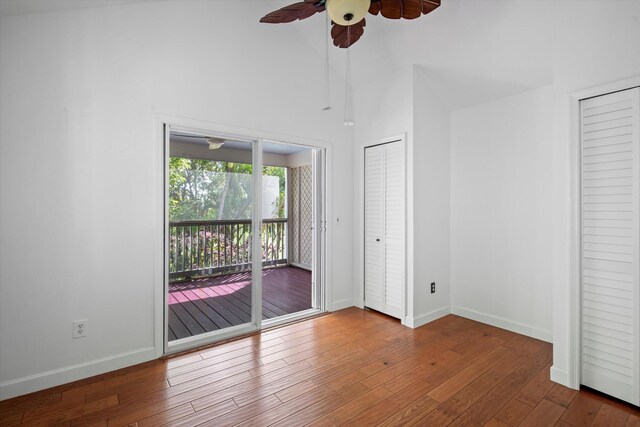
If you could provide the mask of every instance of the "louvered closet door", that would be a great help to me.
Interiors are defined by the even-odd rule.
[[[402,304],[404,280],[404,237],[405,231],[404,190],[404,155],[402,142],[394,142],[365,149],[365,306],[398,318],[402,317]]]
[[[581,101],[582,183],[582,358],[581,383],[639,406],[640,338],[639,312],[640,308],[639,278],[640,260],[639,254],[640,146],[640,88],[628,90]]]
[[[404,169],[404,158],[401,142],[384,144],[385,154],[385,206],[384,210],[385,244],[385,313],[398,318],[401,318],[401,305],[404,265]]]
[[[385,271],[384,252],[384,176],[384,146],[365,148],[365,264],[364,268],[365,294],[365,305],[375,310],[384,312],[385,287],[384,280]]]

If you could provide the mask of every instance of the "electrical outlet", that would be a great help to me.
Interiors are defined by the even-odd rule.
[[[433,282],[431,284],[431,292],[432,294],[436,292],[436,284],[437,283]]]
[[[85,319],[81,320],[75,321],[73,323],[73,332],[72,336],[74,339],[77,338],[86,337],[87,335],[87,325],[88,321]]]

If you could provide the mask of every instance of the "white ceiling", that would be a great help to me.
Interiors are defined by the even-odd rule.
[[[67,10],[78,9],[114,6],[125,4],[142,2],[150,0],[0,0],[0,16],[22,15],[26,14],[52,12]]]
[[[411,21],[386,19],[381,16],[368,15],[364,37],[351,48],[353,80],[355,87],[384,85],[387,79],[398,78],[396,72],[417,64],[431,83],[434,90],[451,109],[458,108],[496,99],[552,83],[552,0],[442,0],[442,6],[430,14]],[[147,1],[155,2],[164,0],[0,0],[0,15],[36,13],[82,8],[110,6]],[[318,14],[306,20],[277,26],[277,30],[306,42],[320,57],[324,57],[324,34],[325,14]],[[241,2],[250,2],[260,16],[297,0],[237,0],[233,2],[220,2],[220,7],[231,8]],[[331,65],[339,75],[344,76],[345,50],[331,47],[330,51]]]

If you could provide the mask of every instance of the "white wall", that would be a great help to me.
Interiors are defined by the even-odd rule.
[[[451,269],[452,309],[454,313],[513,330],[548,341],[552,339],[551,303],[552,289],[553,196],[550,190],[553,185],[553,116],[554,94],[552,87],[548,86],[489,103],[454,111],[451,118]]]
[[[356,87],[354,95],[355,122],[354,135],[356,143],[363,143],[374,142],[382,138],[393,136],[406,132],[412,133],[413,116],[412,112],[413,92],[413,66],[406,66],[396,70],[391,74],[361,81],[361,85]],[[355,69],[351,71],[354,76],[364,72],[364,70]]]
[[[235,1],[207,2],[154,2],[103,8],[7,17],[0,21],[0,235],[0,399],[153,358],[161,346],[154,323],[159,307],[154,307],[154,292],[162,287],[162,155],[158,113],[202,124],[207,127],[294,142],[316,143],[330,146],[330,202],[333,216],[328,223],[332,242],[327,251],[332,283],[330,309],[353,300],[353,224],[352,147],[343,126],[341,110],[322,113],[322,87],[312,82],[322,81],[322,59],[300,41],[273,26],[255,25],[264,11],[254,2]],[[88,319],[88,338],[71,340],[72,320]],[[228,19],[241,14],[251,19]],[[336,98],[342,85],[336,85]]]
[[[433,89],[423,69],[414,65],[413,80],[413,154],[410,158],[413,164],[413,308],[414,315],[413,326],[419,326],[448,313],[450,305],[450,163],[450,111]],[[431,282],[436,282],[436,293],[430,294]]]

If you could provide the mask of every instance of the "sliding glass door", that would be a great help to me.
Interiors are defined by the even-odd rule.
[[[167,130],[166,205],[167,238],[166,247],[167,278],[166,309],[166,333],[167,349],[188,347],[203,339],[220,338],[258,329],[258,315],[254,307],[255,291],[253,284],[254,254],[258,253],[258,267],[260,263],[260,252],[256,252],[253,237],[257,228],[254,220],[255,192],[254,161],[255,141],[218,137],[177,128]]]
[[[245,138],[165,125],[165,352],[173,352],[258,330],[265,324],[270,325],[302,317],[322,310],[322,279],[323,205],[322,150],[298,145],[259,141]]]
[[[322,150],[314,147],[278,142],[265,141],[261,144],[263,163],[262,189],[263,221],[263,250],[269,261],[269,265],[264,265],[261,277],[262,289],[262,308],[263,324],[268,325],[289,321],[317,311],[321,309],[321,299],[318,291],[322,287],[319,242],[319,237],[323,230],[322,221],[322,174],[322,163],[317,160],[321,158]],[[272,256],[275,250],[277,257]]]

